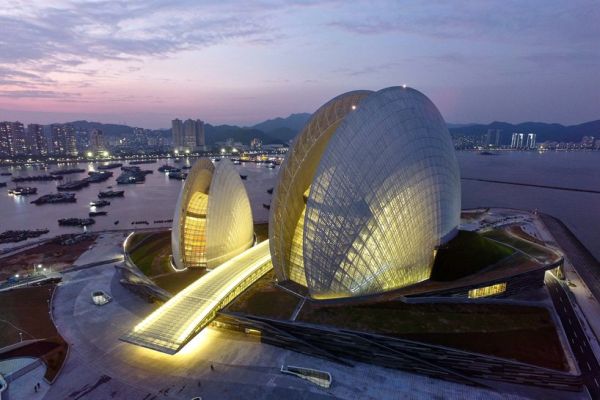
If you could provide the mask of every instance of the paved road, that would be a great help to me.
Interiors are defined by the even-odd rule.
[[[547,214],[540,214],[541,219],[545,225],[557,242],[558,246],[563,250],[577,272],[584,281],[596,299],[600,301],[600,263],[589,251],[575,236],[562,221]]]
[[[586,189],[567,187],[556,186],[535,184],[533,183],[527,183],[506,181],[476,178],[465,177],[461,177],[462,180],[466,180],[475,181],[495,183],[502,184],[533,187],[557,190],[570,191],[587,193],[600,194],[600,191],[591,189]]]
[[[554,277],[547,274],[545,280],[547,286],[556,310],[560,318],[569,342],[572,351],[576,358],[585,385],[594,399],[600,399],[600,366],[591,348],[586,335],[574,310],[567,294],[558,281]]]

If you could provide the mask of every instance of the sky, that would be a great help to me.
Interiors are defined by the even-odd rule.
[[[377,89],[405,84],[423,92],[436,104],[447,122],[460,123],[503,121],[515,123],[530,121],[576,124],[600,118],[600,1],[592,0],[378,1],[297,1],[246,0],[8,1],[0,0],[0,119],[42,123],[61,122],[84,119],[152,128],[169,127],[173,118],[199,118],[213,124],[251,125],[264,120],[299,112],[312,112],[334,96],[353,89]]]

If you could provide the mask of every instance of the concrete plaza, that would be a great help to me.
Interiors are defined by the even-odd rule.
[[[361,364],[350,367],[260,343],[255,337],[207,328],[177,354],[172,356],[122,342],[119,338],[156,308],[126,290],[119,282],[119,276],[112,263],[67,273],[53,300],[53,316],[58,329],[70,346],[70,352],[61,374],[45,395],[44,399],[141,399],[176,398],[187,399],[197,396],[207,399],[307,399],[330,398],[356,399],[409,398],[484,398],[488,399],[523,398],[487,390],[432,379],[399,371]],[[279,369],[284,363],[329,371],[334,378],[330,389],[324,390],[297,378],[281,374]],[[85,256],[87,261],[106,259],[107,243],[113,241],[115,249],[123,235],[108,235],[100,240],[107,242],[91,249]],[[90,293],[95,290],[104,290],[114,298],[112,302],[100,307],[92,303]]]

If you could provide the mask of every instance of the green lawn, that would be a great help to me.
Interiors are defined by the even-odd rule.
[[[387,335],[451,347],[515,360],[556,369],[563,369],[566,365],[564,354],[551,317],[546,309],[542,307],[519,306],[500,304],[407,304],[398,302],[364,305],[348,305],[341,307],[319,307],[306,303],[296,320],[301,321]]]
[[[150,277],[163,273],[169,272],[169,257],[171,253],[171,236],[169,231],[149,234],[144,234],[146,239],[143,243],[135,247],[130,256],[135,265],[145,274]]]
[[[542,247],[513,235],[502,229],[497,229],[483,233],[483,236],[509,245],[535,258],[542,259],[552,258],[553,254]]]
[[[274,272],[272,271],[264,276],[234,300],[226,309],[229,311],[241,312],[264,317],[282,319],[289,319],[300,300],[299,298],[274,286]]]
[[[148,233],[138,232],[133,234],[128,243],[128,250],[130,251],[135,248],[138,244],[147,238],[153,235],[153,233]]]
[[[515,253],[511,248],[488,239],[475,232],[463,231],[459,231],[458,235],[445,245],[438,250],[431,275],[431,279],[435,281],[451,281],[469,275],[486,268]]]

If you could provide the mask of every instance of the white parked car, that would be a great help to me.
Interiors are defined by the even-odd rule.
[[[100,306],[109,303],[112,299],[112,297],[103,291],[99,290],[100,291],[96,291],[92,292],[92,300],[95,304]]]

